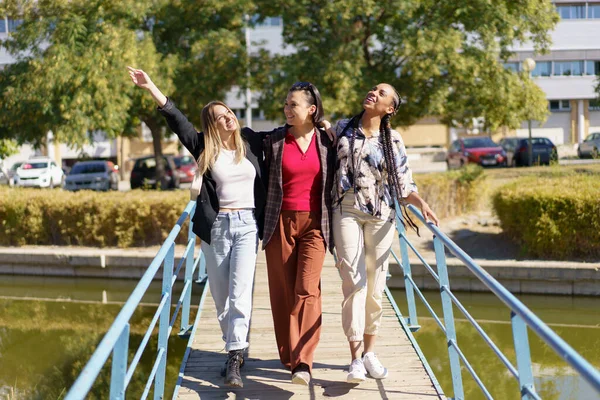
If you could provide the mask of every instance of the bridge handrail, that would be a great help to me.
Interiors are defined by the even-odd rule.
[[[396,226],[399,234],[402,261],[392,250],[393,256],[403,270],[409,312],[408,323],[411,330],[419,330],[414,295],[415,290],[447,338],[454,395],[455,399],[464,399],[460,361],[464,364],[467,370],[472,376],[487,398],[491,396],[460,349],[457,342],[452,305],[456,306],[496,354],[519,383],[522,399],[540,399],[534,387],[529,344],[527,334],[527,326],[534,332],[585,379],[596,390],[600,393],[600,372],[579,354],[501,284],[480,266],[437,227],[431,223],[427,223],[418,209],[411,204],[407,208],[432,232],[437,266],[437,274],[408,239],[398,214]],[[517,357],[517,368],[515,368],[505,355],[499,349],[451,291],[445,255],[446,248],[464,264],[470,272],[474,275],[497,297],[510,309],[515,350]],[[408,253],[409,246],[424,265],[426,269],[438,283],[442,299],[443,316],[445,323],[443,324],[413,280]]]
[[[164,391],[168,338],[180,310],[182,310],[181,327],[180,334],[184,334],[192,328],[189,321],[193,274],[199,265],[198,280],[206,279],[205,266],[201,252],[194,261],[196,236],[193,232],[191,218],[195,212],[196,202],[190,201],[154,258],[91,357],[66,395],[65,400],[84,399],[92,387],[101,370],[112,352],[113,353],[110,394],[110,399],[124,399],[126,389],[157,322],[159,323],[158,342],[158,353],[142,398],[146,397],[154,382],[154,399],[164,398]],[[161,266],[163,266],[161,300],[153,318],[129,366],[127,366],[129,345],[129,321]],[[188,239],[185,251],[174,273],[175,253],[175,241],[187,219],[189,220]],[[185,261],[184,286],[173,315],[171,315],[172,294],[171,290],[175,283],[179,272]]]

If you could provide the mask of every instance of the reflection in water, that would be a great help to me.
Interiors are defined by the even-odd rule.
[[[600,298],[522,295],[520,299],[570,345],[594,366],[600,365],[600,316],[597,311],[600,307]],[[529,337],[536,389],[543,399],[583,399],[587,400],[600,399],[600,395],[548,346],[529,330]],[[516,380],[458,309],[454,308],[458,344],[494,399],[510,400],[519,398],[518,384]],[[459,293],[458,298],[509,360],[516,366],[516,362],[510,322],[510,312],[493,294]],[[414,335],[447,397],[453,395],[447,348],[444,335],[424,306],[417,300],[417,312],[421,329]],[[485,399],[480,389],[463,365],[462,371],[465,399]],[[425,292],[426,297],[438,315],[443,317],[439,292]],[[407,315],[406,297],[403,290],[394,290],[393,294],[403,314]]]
[[[53,399],[62,398],[77,376],[121,308],[118,303],[126,300],[137,281],[127,280],[69,279],[26,277],[3,277],[0,281],[0,398],[6,397],[12,389],[14,399]],[[522,301],[593,365],[600,366],[600,298],[548,296],[521,296]],[[575,374],[573,370],[534,334],[529,332],[536,387],[543,399],[600,399],[599,395]],[[456,308],[455,311],[458,343],[495,399],[519,399],[517,382]],[[492,295],[486,294],[459,293],[458,297],[509,359],[515,364],[515,358],[508,309]],[[415,335],[427,359],[446,394],[452,396],[452,386],[448,363],[448,355],[443,335],[424,307],[418,302],[419,323],[423,326]],[[130,346],[130,361],[150,321],[160,297],[160,283],[156,281],[143,301],[151,305],[140,306],[132,318]],[[149,344],[128,389],[127,396],[131,398],[139,397],[152,367],[157,348],[156,335]],[[167,397],[173,389],[186,343],[174,334],[169,342],[167,376]],[[87,398],[107,399],[110,378],[110,359]],[[466,399],[478,399],[484,397],[464,367],[462,372]],[[438,314],[442,315],[438,292],[429,292],[425,294]],[[407,316],[404,291],[395,290],[394,295],[402,311]],[[192,304],[198,304],[201,286],[195,285]],[[181,288],[176,286],[173,298],[177,299]]]
[[[33,290],[20,278],[3,280],[0,284],[0,398],[19,399],[54,399],[63,398],[119,312],[122,306],[118,304],[89,303],[91,299],[101,300],[103,296],[110,301],[124,302],[138,281],[77,280],[76,286],[70,280],[42,278],[29,278]],[[139,398],[143,391],[157,353],[157,329],[149,342],[128,388],[126,396]],[[187,341],[177,337],[179,327],[177,323],[169,340],[166,397],[172,394]],[[156,309],[156,305],[139,306],[131,320],[129,363],[137,349]],[[105,399],[109,397],[110,368],[110,357],[87,398],[92,399]],[[143,300],[147,303],[156,303],[160,296],[160,284],[154,283],[150,292]],[[177,299],[181,289],[177,286],[173,297]],[[27,300],[14,299],[18,293],[22,294]],[[201,286],[194,286],[196,296],[201,292]],[[196,308],[191,311],[191,319],[195,318]],[[58,292],[62,299],[70,299],[55,301]],[[54,300],[31,300],[35,297]],[[193,301],[199,302],[195,295]]]

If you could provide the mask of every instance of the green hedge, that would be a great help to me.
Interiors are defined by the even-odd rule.
[[[0,245],[7,246],[36,245],[62,245],[134,247],[161,244],[166,238],[189,200],[189,191],[141,191],[100,193],[84,191],[74,193],[61,190],[46,190],[11,188],[0,188]]]
[[[60,190],[46,190],[0,187],[0,246],[45,245],[68,245],[127,248],[162,244],[189,200],[188,190],[172,191],[140,191],[99,193],[87,191],[73,193]],[[460,171],[414,176],[421,194],[440,218],[460,214],[470,208],[474,198],[472,189],[481,174],[481,168],[466,168]],[[185,235],[180,235],[179,243],[185,243]]]
[[[522,246],[523,254],[529,256],[549,259],[600,258],[600,174],[568,174],[564,176],[546,177],[542,178],[530,177],[521,178],[501,188],[493,197],[493,205],[505,233]]]
[[[483,173],[483,168],[472,164],[463,168],[442,173],[422,174],[418,174],[414,175],[414,179],[418,187],[420,195],[425,199],[439,218],[443,218],[455,216],[471,211],[478,206],[478,203],[483,197],[478,195],[485,191],[486,182]]]

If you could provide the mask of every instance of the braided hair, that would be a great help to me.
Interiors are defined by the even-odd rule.
[[[396,89],[391,86],[393,90],[393,104],[394,110],[382,118],[379,129],[382,139],[382,145],[387,173],[388,186],[390,190],[390,194],[394,209],[396,202],[400,207],[400,211],[402,218],[399,219],[406,229],[406,224],[420,236],[418,227],[410,217],[406,208],[406,202],[402,195],[402,189],[397,172],[397,164],[393,149],[393,143],[390,120],[392,116],[396,114],[401,103],[400,97]],[[358,124],[364,113],[364,109],[362,112],[354,116],[347,125],[352,127],[352,133],[349,139],[350,152],[353,168],[354,182],[356,179],[354,168],[354,145]]]

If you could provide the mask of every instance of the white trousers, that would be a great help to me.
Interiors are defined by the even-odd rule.
[[[342,202],[341,207],[336,209],[333,214],[333,221],[334,239],[338,261],[338,266],[342,280],[342,289],[344,297],[342,305],[342,321],[343,329],[349,341],[363,341],[363,334],[372,335],[377,335],[383,313],[382,306],[382,298],[386,283],[386,277],[388,269],[388,260],[395,232],[394,225],[386,220],[382,220],[358,210],[353,207],[353,193],[347,193]]]

